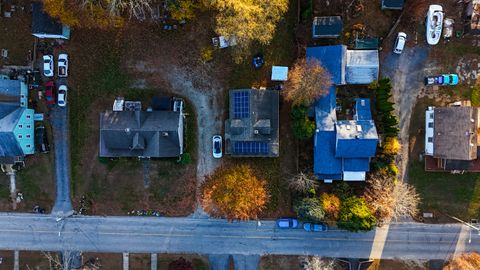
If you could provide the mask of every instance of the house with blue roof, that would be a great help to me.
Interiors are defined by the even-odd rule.
[[[345,45],[336,45],[334,46],[324,46],[307,48],[307,58],[314,58],[320,61],[322,65],[331,75],[332,85],[329,89],[328,93],[317,100],[314,105],[316,128],[316,132],[314,136],[314,173],[320,179],[330,183],[334,180],[355,181],[365,181],[370,161],[375,155],[378,142],[378,135],[371,113],[370,100],[358,98],[355,101],[353,120],[337,120],[336,111],[336,87],[340,85],[355,84],[368,84],[378,79],[379,67],[378,50],[348,50]]]
[[[28,102],[28,90],[27,86],[23,81],[3,79],[0,82],[0,164],[13,164],[24,161],[24,156],[34,154],[35,149],[34,144],[34,110],[27,108]]]

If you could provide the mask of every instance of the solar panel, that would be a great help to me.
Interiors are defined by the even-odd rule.
[[[247,91],[240,91],[238,92],[234,92],[234,118],[248,118],[249,116],[249,92]]]
[[[268,143],[264,142],[254,141],[237,141],[239,142],[234,142],[234,148],[233,150],[234,154],[241,155],[265,155],[269,153],[269,150]]]

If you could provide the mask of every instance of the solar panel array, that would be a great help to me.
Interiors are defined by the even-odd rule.
[[[269,151],[268,143],[264,142],[254,141],[237,141],[239,142],[234,142],[233,153],[237,155],[266,155],[270,152]]]
[[[234,118],[248,118],[249,116],[249,92],[247,91],[237,91],[239,92],[234,92]]]

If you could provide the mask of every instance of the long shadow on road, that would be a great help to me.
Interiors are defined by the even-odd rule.
[[[72,210],[72,206],[70,196],[70,159],[69,136],[68,108],[61,108],[56,106],[51,110],[50,115],[53,133],[54,152],[55,162],[56,195],[55,204],[51,213],[65,213]]]

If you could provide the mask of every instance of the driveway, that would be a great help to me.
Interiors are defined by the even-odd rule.
[[[224,94],[224,90],[218,82],[207,74],[203,74],[194,70],[187,70],[183,67],[179,67],[172,64],[154,65],[144,62],[138,62],[130,67],[142,76],[149,77],[155,77],[147,82],[155,87],[165,87],[165,83],[173,93],[187,98],[194,108],[197,119],[197,193],[197,208],[193,215],[195,217],[207,217],[200,204],[200,188],[206,176],[212,174],[220,164],[220,160],[212,157],[212,136],[216,134],[222,134],[223,129],[222,116],[224,111],[223,106]],[[193,83],[201,80],[202,84]]]
[[[424,79],[425,75],[430,74],[430,70],[435,67],[433,63],[428,63],[429,48],[424,45],[419,45],[411,48],[406,47],[403,53],[399,55],[389,52],[381,63],[380,68],[380,77],[390,77],[393,89],[392,92],[395,104],[396,113],[399,118],[400,124],[400,140],[402,147],[399,164],[400,174],[401,179],[408,182],[408,173],[407,171],[409,147],[409,136],[410,118],[418,96],[424,86]],[[422,116],[413,116],[417,118]]]
[[[69,128],[68,115],[68,107],[64,108],[61,108],[55,105],[50,112],[50,117],[53,133],[53,137],[55,165],[56,194],[56,198],[52,213],[65,213],[72,210],[72,206],[70,196],[70,182],[69,182],[71,173],[70,160]]]

